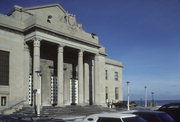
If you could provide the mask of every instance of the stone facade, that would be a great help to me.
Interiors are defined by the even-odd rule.
[[[15,5],[13,9],[9,14],[5,15],[0,14],[0,52],[5,55],[6,54],[5,58],[9,61],[9,65],[4,68],[8,70],[7,76],[2,73],[2,75],[9,80],[0,80],[0,86],[1,108],[9,107],[20,103],[41,106],[53,106],[51,105],[59,106],[75,104],[82,105],[106,105],[107,101],[117,100],[122,100],[122,63],[106,58],[107,55],[103,47],[99,44],[97,35],[88,33],[83,30],[82,25],[77,23],[75,15],[70,14],[63,9],[59,4],[52,4],[50,5],[38,6],[34,7],[24,8]],[[3,68],[0,72],[5,72]],[[1,63],[2,67],[3,63]]]

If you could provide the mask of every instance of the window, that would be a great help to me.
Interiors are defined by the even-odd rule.
[[[172,105],[167,108],[171,109],[178,109],[179,107],[179,105]]]
[[[116,87],[115,90],[115,99],[118,100],[119,98],[119,93],[118,95],[119,91],[118,87]]]
[[[1,106],[6,106],[6,96],[1,96]]]
[[[108,80],[108,70],[105,70],[105,79]]]
[[[108,87],[105,87],[105,97],[107,101],[108,98]]]
[[[110,118],[106,117],[108,118],[104,117],[105,118],[102,117],[100,118],[99,118],[97,122],[122,122],[120,118]]]
[[[123,118],[123,121],[126,122],[146,122],[145,120],[138,116],[134,117],[131,117]],[[146,121],[148,122],[150,121]]]
[[[0,50],[0,85],[9,85],[9,52],[3,51]]]
[[[117,81],[118,81],[118,72],[115,72],[114,75],[114,80]]]

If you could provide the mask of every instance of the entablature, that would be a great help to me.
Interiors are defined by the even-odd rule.
[[[80,50],[85,50],[83,51],[89,52],[95,54],[99,53],[99,49],[100,45],[95,45],[97,46],[86,44],[87,43],[82,43],[78,42],[75,40],[69,38],[55,37],[57,36],[47,34],[42,32],[37,31],[32,33],[31,33],[25,36],[25,42],[27,42],[32,41],[36,36],[36,38],[40,38],[42,41],[46,41],[52,43],[54,43],[58,45],[63,45],[65,48],[65,46],[73,48]]]

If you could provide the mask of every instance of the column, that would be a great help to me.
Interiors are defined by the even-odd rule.
[[[89,101],[90,103],[88,104],[93,105],[94,103],[94,56],[91,56],[90,58],[89,71]]]
[[[59,107],[61,105],[63,105],[63,99],[64,101],[63,93],[64,89],[63,91],[63,61],[64,63],[63,58],[63,46],[61,45],[59,45],[58,50],[58,71],[57,76],[58,74],[57,78],[58,76],[58,103]]]
[[[41,98],[41,78],[40,63],[40,39],[38,38],[34,38],[33,41],[34,46],[33,55],[33,85],[34,93],[36,97],[35,99],[34,97],[35,102],[35,106],[37,106],[37,112],[38,116],[40,114]]]
[[[90,94],[89,90],[90,84],[89,85],[90,80],[89,76],[90,78],[89,74],[90,76],[90,70],[89,72],[90,69],[88,60],[86,58],[86,61],[84,63],[84,102],[85,104],[89,104],[89,92]]]
[[[83,99],[84,95],[84,90],[83,79],[84,81],[83,76],[83,52],[81,49],[78,54],[78,76],[79,88],[79,92],[78,90],[79,94],[78,96],[79,96],[78,100],[79,104],[83,104],[84,102],[84,97]]]
[[[91,105],[94,104],[94,79],[95,81],[94,74],[95,74],[94,71],[95,71],[94,68],[95,67],[94,64],[94,57],[91,57],[92,61],[91,62],[92,66],[91,64],[91,104],[90,102]]]
[[[23,89],[24,93],[24,99],[26,102],[27,105],[29,102],[28,103],[29,99],[28,100],[29,93],[29,72],[30,64],[29,66],[30,62],[30,54],[29,47],[26,42],[25,44],[24,42],[24,91]]]
[[[99,99],[100,95],[99,97],[99,90],[101,86],[99,86],[99,62],[98,55],[95,56],[94,65],[94,103],[97,104],[100,102]]]

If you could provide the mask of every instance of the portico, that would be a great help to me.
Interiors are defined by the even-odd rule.
[[[26,54],[29,54],[31,61],[29,61],[29,75],[32,71],[32,81],[28,80],[32,83],[33,88],[30,90],[37,90],[36,97],[36,104],[41,106],[58,105],[58,106],[76,104],[85,105],[94,104],[94,96],[95,96],[92,92],[94,88],[95,74],[95,56],[96,54],[80,48],[70,47],[64,44],[51,42],[42,38],[33,37],[32,39],[26,41],[26,46],[28,46],[29,52]],[[32,99],[29,99],[29,103],[33,104],[34,97],[31,97],[34,95],[32,91],[27,92]]]

